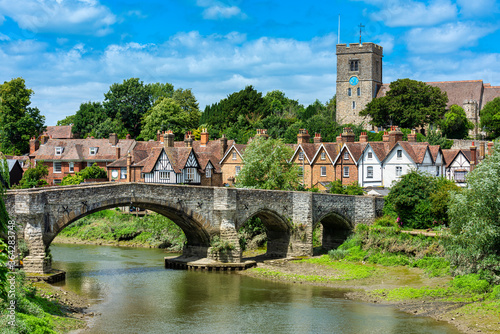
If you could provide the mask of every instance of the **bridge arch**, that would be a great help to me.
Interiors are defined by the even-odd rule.
[[[349,218],[341,214],[336,211],[331,211],[324,214],[317,219],[316,220],[313,225],[313,229],[317,228],[321,223],[322,227],[322,248],[328,250],[335,249],[343,243],[348,237],[353,232],[355,225]]]

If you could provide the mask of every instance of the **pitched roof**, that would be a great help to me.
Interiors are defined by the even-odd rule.
[[[500,97],[500,86],[489,86],[484,88],[484,92],[483,96],[482,105],[484,108],[484,105],[492,100],[497,97]]]
[[[420,164],[422,163],[425,157],[425,154],[428,148],[429,148],[429,144],[426,142],[409,142],[399,141],[397,144],[398,144],[409,154],[411,158],[415,163]]]
[[[457,155],[460,151],[459,149],[444,149],[442,150],[445,164],[446,167],[449,167],[456,157]]]
[[[67,125],[69,126],[47,126],[46,129],[45,133],[50,137],[48,138],[57,139],[72,139],[73,137],[72,129],[72,125]]]
[[[440,149],[442,153],[442,151],[440,145],[429,145],[429,148],[432,158],[434,162],[436,161],[440,151]]]
[[[349,143],[345,143],[345,144],[352,156],[353,160],[357,163],[362,154],[363,151],[367,144],[367,142],[361,142],[363,143],[355,142],[347,142]]]
[[[379,161],[383,161],[387,156],[391,150],[391,148],[389,142],[369,142],[369,144]]]

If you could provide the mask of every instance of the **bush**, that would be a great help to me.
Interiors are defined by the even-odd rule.
[[[459,276],[455,277],[450,283],[450,285],[461,293],[478,294],[487,292],[490,288],[490,284],[485,280],[480,278],[480,274],[468,274],[470,275]]]
[[[377,219],[375,221],[372,226],[387,227],[393,227],[397,228],[398,226],[398,225],[395,219],[389,215],[384,215],[384,216]]]
[[[364,193],[363,188],[356,182],[346,185],[342,185],[341,180],[337,180],[332,182],[331,181],[330,186],[329,193],[335,194],[356,195],[363,195]]]
[[[107,178],[107,172],[103,169],[99,167],[95,162],[93,165],[85,168],[82,171],[78,172],[74,175],[68,175],[64,177],[61,183],[63,185],[74,185],[82,183],[86,179],[96,179]]]

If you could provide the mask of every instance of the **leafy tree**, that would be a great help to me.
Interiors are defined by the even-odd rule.
[[[158,83],[152,83],[147,85],[151,95],[151,104],[155,104],[158,99],[163,98],[172,98],[174,93],[174,87],[172,84],[168,83],[160,83],[156,82]]]
[[[61,120],[58,120],[56,125],[59,126],[65,126],[72,125],[74,124],[76,115],[70,115]]]
[[[299,104],[298,100],[293,100],[285,96],[285,93],[279,90],[274,90],[267,93],[264,97],[265,102],[267,103],[268,107],[273,114],[279,116],[290,115],[296,115],[297,110],[304,108]]]
[[[327,111],[328,112],[331,119],[335,121],[336,119],[336,95],[329,100],[327,102],[325,106]]]
[[[85,138],[93,134],[91,133],[101,124],[107,120],[107,116],[105,110],[100,102],[90,102],[90,101],[81,104],[78,111],[76,113],[73,118],[73,123],[72,132],[77,136],[81,138]],[[96,138],[102,138],[101,136]],[[96,135],[94,132],[94,136]]]
[[[437,191],[436,191],[430,195],[431,207],[430,212],[436,223],[440,225],[444,225],[449,226],[450,222],[448,211],[450,203],[451,195],[453,193],[457,193],[461,191],[461,188],[456,185],[453,181],[441,177],[437,179]]]
[[[247,147],[243,155],[244,165],[236,180],[236,186],[241,187],[247,187],[264,189],[285,190],[293,190],[299,188],[299,169],[293,162],[289,162],[289,158],[293,153],[293,149],[285,145],[281,139],[265,139],[257,136]]]
[[[43,179],[48,175],[48,167],[42,163],[44,161],[38,161],[35,167],[27,169],[24,173],[20,181],[18,186],[15,188],[21,188],[21,189],[38,187],[42,187],[48,185],[47,181]]]
[[[184,109],[172,98],[161,98],[143,119],[143,128],[141,134],[142,139],[147,140],[156,138],[157,131],[172,130],[176,135],[176,140],[182,140],[185,131],[194,129],[198,127],[200,115],[199,110],[188,107]]]
[[[420,142],[427,142],[431,145],[440,145],[442,149],[449,149],[453,146],[453,141],[446,138],[446,136],[443,136],[441,132],[436,130],[429,130],[427,136],[424,136],[417,134],[417,141]]]
[[[144,115],[152,106],[151,93],[150,88],[137,78],[131,78],[123,81],[121,84],[117,83],[112,84],[108,92],[104,94],[105,98],[103,105],[104,108],[108,117],[112,119],[119,119],[124,125],[125,129],[135,138],[141,131],[141,119]]]
[[[363,195],[364,193],[363,188],[356,182],[346,185],[342,185],[341,181],[340,180],[336,180],[330,183],[329,193],[335,194],[356,195]]]
[[[474,124],[468,120],[465,112],[462,107],[456,105],[452,105],[449,111],[445,113],[444,118],[440,123],[440,127],[443,134],[445,137],[453,139],[464,139],[468,136],[469,130],[474,129]]]
[[[451,222],[450,234],[446,240],[445,247],[452,266],[456,274],[481,273],[486,277],[498,284],[500,280],[500,200],[500,153],[500,142],[496,141],[494,147],[493,154],[488,157],[471,172],[467,176],[468,187],[459,192],[452,195],[449,212]]]
[[[119,138],[125,138],[128,133],[120,119],[116,119],[106,118],[103,122],[99,123],[91,132],[90,135],[96,138],[108,138],[110,133],[116,133]]]
[[[21,154],[29,151],[29,141],[31,137],[37,136],[44,131],[44,127],[45,117],[41,115],[38,108],[28,107],[31,103],[30,98],[34,94],[33,90],[26,88],[24,78],[17,78],[0,85],[0,143],[2,152],[9,154]]]
[[[107,171],[101,168],[95,163],[93,165],[85,168],[79,172],[74,175],[68,175],[63,178],[61,185],[77,185],[83,182],[87,179],[100,179],[107,178]]]
[[[198,121],[199,123],[200,114],[199,105],[195,97],[192,93],[191,89],[184,89],[180,88],[174,91],[172,98],[181,108],[181,109],[191,115],[197,115]]]
[[[448,100],[446,92],[442,92],[439,88],[428,85],[423,82],[407,79],[400,79],[390,83],[390,88],[385,97],[373,99],[360,114],[362,116],[369,116],[373,119],[369,122],[375,126],[398,125],[405,128],[414,128],[438,122],[444,114]]]
[[[486,104],[481,111],[480,116],[480,125],[482,129],[486,131],[489,139],[494,139],[500,137],[500,96],[490,101]]]

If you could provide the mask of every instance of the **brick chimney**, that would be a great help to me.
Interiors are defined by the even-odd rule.
[[[156,136],[156,140],[157,142],[161,142],[161,133],[158,129]]]
[[[477,163],[476,158],[477,160],[476,151],[477,153],[477,149],[474,145],[474,142],[472,142],[472,146],[470,148],[471,156],[471,160],[470,165],[471,163],[470,170],[471,172],[475,167]]]
[[[355,135],[351,127],[345,127],[343,132],[341,136],[343,144],[349,142],[354,142],[355,140]]]
[[[391,126],[391,130],[389,133],[389,142],[392,148],[398,141],[401,141],[403,137],[403,134],[399,128],[400,127],[395,126]]]
[[[409,142],[416,142],[417,132],[416,134],[416,129],[412,129],[410,134],[407,135],[408,141]]]
[[[254,137],[259,138],[268,139],[269,135],[267,133],[267,129],[257,129],[256,132],[256,136]]]
[[[32,137],[30,140],[30,155],[32,155],[39,149],[40,143],[36,137]]]
[[[368,137],[366,132],[361,132],[359,139],[359,142],[362,143],[368,142]]]
[[[132,158],[129,150],[127,157],[127,182],[131,182],[131,170]]]
[[[484,141],[482,142],[480,142],[479,151],[479,157],[480,159],[484,159],[485,155],[485,145]]]
[[[174,135],[172,131],[173,130],[167,130],[164,134],[164,146],[165,148],[174,147]]]
[[[314,142],[315,143],[321,143],[322,141],[321,134],[319,133],[315,133]]]
[[[387,131],[384,131],[383,138],[383,142],[389,142],[389,135]]]
[[[126,139],[131,139],[131,135],[129,134],[127,134],[126,137]]]
[[[40,145],[43,145],[47,143],[49,138],[48,134],[46,133],[45,133],[41,136],[40,137]]]
[[[487,146],[488,148],[488,155],[491,155],[493,153],[493,149],[494,143],[492,142],[488,142]]]
[[[209,134],[206,128],[203,128],[201,132],[200,145],[201,146],[206,146],[209,141]]]
[[[221,138],[219,139],[220,143],[220,158],[224,157],[224,155],[226,152],[228,147],[227,143],[227,139],[224,134],[223,134]]]
[[[116,146],[118,142],[118,137],[116,133],[110,133],[109,136],[109,142],[110,142],[112,146]]]
[[[187,147],[192,147],[193,140],[192,136],[192,132],[191,131],[187,131],[185,135],[185,140],[184,140],[186,148]]]
[[[307,130],[305,129],[299,129],[299,133],[297,136],[297,144],[300,144],[309,143],[310,136],[309,135]]]
[[[116,159],[120,159],[121,155],[121,151],[120,147],[116,147]]]

